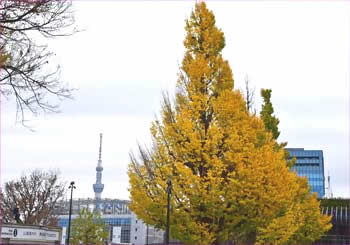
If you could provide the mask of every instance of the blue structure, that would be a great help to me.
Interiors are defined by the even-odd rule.
[[[108,225],[109,229],[110,238],[108,239],[109,243],[112,239],[112,228],[116,226],[120,226],[121,228],[120,239],[120,243],[131,243],[131,226],[132,216],[130,215],[125,215],[121,217],[117,217],[116,215],[102,215],[102,219],[103,219],[106,225]],[[68,216],[66,215],[62,215],[59,217],[58,226],[61,227],[68,227]],[[71,220],[73,220],[79,215],[73,215]]]
[[[323,154],[322,150],[304,150],[304,148],[285,148],[290,154],[290,158],[296,158],[296,164],[290,169],[296,172],[299,176],[306,176],[308,180],[312,192],[316,192],[318,194],[318,198],[323,198],[325,194],[325,186],[324,167],[324,163]]]

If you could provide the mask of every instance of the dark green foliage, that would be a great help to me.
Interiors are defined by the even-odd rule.
[[[261,89],[261,96],[263,97],[264,103],[262,106],[262,109],[260,113],[261,117],[261,118],[264,122],[265,126],[266,129],[272,133],[275,140],[279,137],[280,133],[278,130],[279,119],[277,118],[273,115],[274,111],[271,101],[271,94],[272,90],[270,89]]]
[[[261,118],[263,121],[266,129],[272,133],[274,139],[277,140],[280,134],[280,132],[278,129],[279,119],[273,115],[274,111],[273,106],[271,102],[271,94],[272,90],[270,89],[261,89],[261,95],[264,101],[261,112],[260,113]],[[289,160],[290,156],[289,152],[285,150],[285,158],[287,162],[287,166],[290,168],[295,165],[296,159],[294,158]],[[283,148],[287,145],[287,142],[283,142],[279,144],[276,144],[276,150]]]
[[[341,207],[350,206],[350,199],[334,198],[330,198],[332,199],[320,199],[320,206],[323,207],[338,207],[343,206]]]

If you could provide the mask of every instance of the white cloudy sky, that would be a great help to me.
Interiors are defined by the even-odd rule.
[[[59,168],[64,180],[76,182],[77,188],[74,195],[78,197],[93,197],[92,185],[95,180],[95,170],[98,156],[99,132],[103,132],[103,181],[105,188],[102,197],[128,199],[128,178],[126,172],[129,160],[128,153],[136,148],[137,142],[148,145],[150,137],[150,122],[159,111],[162,91],[167,90],[173,94],[179,65],[183,57],[184,21],[190,14],[195,1],[124,1],[75,1],[76,23],[84,31],[72,37],[58,39],[49,43],[50,49],[54,51],[62,68],[62,80],[79,89],[74,94],[75,100],[64,102],[61,107],[62,113],[40,116],[30,122],[37,131],[33,132],[15,123],[15,113],[10,101],[1,101],[1,166],[2,182],[19,177],[23,171],[38,168],[44,169]],[[244,88],[244,78],[247,74],[256,92],[256,107],[259,111],[261,101],[258,95],[261,88],[271,88],[276,115],[280,118],[281,141],[289,141],[288,147],[303,147],[307,149],[321,149],[324,153],[326,174],[330,173],[332,189],[335,196],[350,197],[349,162],[349,126],[350,8],[349,1],[208,1],[207,5],[216,15],[217,25],[224,31],[226,39],[224,57],[229,60],[234,76],[236,88]]]

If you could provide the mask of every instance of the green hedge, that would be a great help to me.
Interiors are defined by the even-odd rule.
[[[323,207],[334,207],[339,206],[337,207],[344,206],[350,206],[350,199],[338,198],[331,198],[329,199],[320,199],[320,206]]]

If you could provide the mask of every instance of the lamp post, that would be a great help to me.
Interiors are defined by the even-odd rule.
[[[166,233],[166,245],[170,244],[169,243],[169,233],[170,217],[170,197],[172,189],[172,184],[171,179],[168,179],[167,184],[167,192],[168,196],[167,201],[167,216]]]
[[[71,189],[70,205],[69,212],[68,228],[67,243],[67,245],[69,245],[70,239],[70,231],[71,221],[72,205],[73,189],[77,188],[74,186],[75,182],[73,180],[70,184],[69,189]]]

